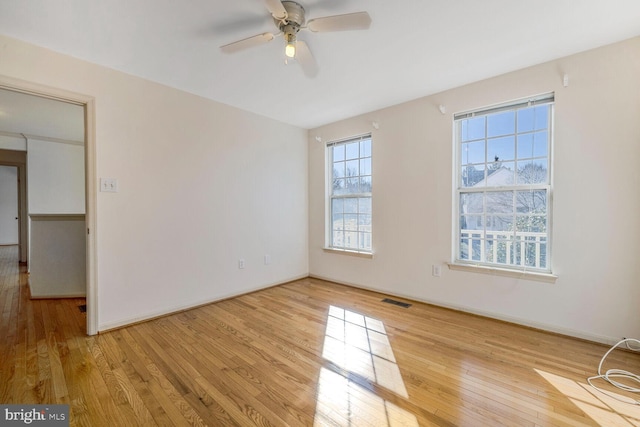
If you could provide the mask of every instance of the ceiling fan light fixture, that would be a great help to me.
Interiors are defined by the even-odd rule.
[[[289,58],[294,58],[296,53],[296,35],[291,33],[286,33],[288,34],[285,34],[286,43],[285,50],[285,55]]]

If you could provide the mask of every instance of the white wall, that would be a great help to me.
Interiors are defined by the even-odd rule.
[[[0,75],[11,77],[95,97],[95,134],[98,177],[117,178],[119,193],[97,193],[97,246],[98,326],[101,330],[198,304],[246,292],[307,275],[308,271],[307,135],[306,131],[151,82],[4,37],[0,37]],[[237,262],[242,256],[246,261],[246,268],[239,271]],[[264,254],[271,255],[271,265],[263,265]]]
[[[18,171],[17,167],[0,165],[0,245],[11,245],[18,244],[19,232],[17,217],[18,217]]]
[[[0,134],[0,149],[15,150],[22,151],[26,151],[26,142],[24,138]]]
[[[30,214],[57,213],[85,213],[85,180],[84,173],[85,163],[83,146],[75,144],[55,142],[29,138],[27,143],[28,203]]]
[[[616,341],[622,337],[640,337],[638,238],[640,234],[640,79],[640,37],[634,39],[508,74],[319,128],[309,131],[310,215],[310,273],[316,276],[475,312],[604,342]],[[431,265],[450,262],[452,250],[452,114],[458,112],[555,90],[555,121],[553,227],[553,270],[559,277],[554,284],[443,268],[442,278],[431,277]],[[325,196],[324,144],[316,142],[315,137],[320,136],[324,142],[373,131],[374,191],[373,195],[374,259],[366,259],[324,252]],[[565,88],[562,84],[564,72],[569,74],[570,84]],[[448,110],[443,116],[437,107],[442,104]],[[372,129],[372,121],[379,122],[379,130]]]

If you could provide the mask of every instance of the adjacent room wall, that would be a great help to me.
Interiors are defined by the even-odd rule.
[[[85,174],[84,145],[57,142],[28,138],[28,180],[29,214],[85,214]]]
[[[311,275],[483,314],[604,342],[640,336],[638,237],[640,233],[640,166],[640,37],[635,39],[575,55],[315,129],[309,132],[310,268]],[[553,270],[559,279],[554,283],[443,269],[441,278],[431,276],[432,264],[446,265],[452,255],[452,225],[453,113],[552,91],[556,92],[555,117],[553,215]],[[324,252],[325,234],[325,142],[373,131],[373,200],[374,258],[369,259]],[[565,72],[569,77],[569,87],[562,86]],[[439,105],[446,106],[446,114],[440,112]]]
[[[307,131],[161,85],[5,37],[0,37],[0,75],[11,77],[95,97],[96,168],[98,177],[117,179],[119,191],[114,193],[99,192],[97,200],[97,243],[98,329],[102,330],[199,304],[243,293],[308,275]],[[245,259],[245,269],[238,269],[239,258]],[[264,255],[270,255],[271,264],[265,266]]]
[[[18,213],[18,168],[15,166],[4,166],[0,165],[0,245],[14,245],[18,244],[19,234]]]

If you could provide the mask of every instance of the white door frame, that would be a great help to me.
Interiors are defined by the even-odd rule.
[[[97,277],[96,224],[96,212],[97,202],[96,185],[95,130],[95,98],[90,96],[0,75],[0,88],[6,89],[77,104],[84,106],[85,116],[85,191],[86,209],[85,218],[87,230],[86,249],[86,290],[87,320],[86,331],[88,335],[94,335],[98,333]]]

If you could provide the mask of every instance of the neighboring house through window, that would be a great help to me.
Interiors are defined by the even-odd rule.
[[[554,94],[549,94],[494,107],[454,115],[457,159],[455,171],[456,193],[454,201],[456,222],[454,262],[520,270],[531,270],[547,273],[551,272],[550,254],[551,250],[550,231],[551,209],[551,150]]]
[[[372,142],[371,135],[365,135],[360,137],[329,143],[327,149],[329,172],[329,204],[330,220],[328,224],[328,248],[333,249],[368,253],[372,253]]]

